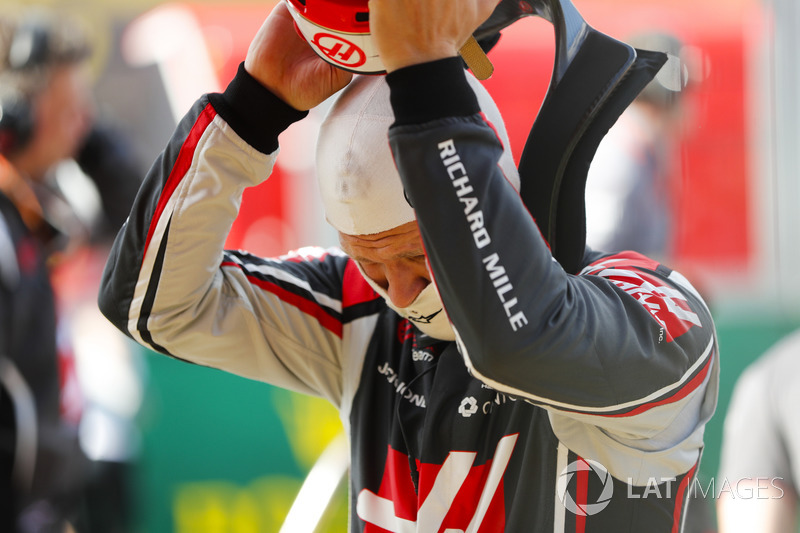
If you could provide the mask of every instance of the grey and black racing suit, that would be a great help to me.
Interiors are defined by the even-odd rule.
[[[329,400],[338,408],[351,443],[351,531],[380,532],[679,531],[702,449],[704,426],[717,404],[718,356],[713,322],[703,300],[680,274],[636,253],[601,254],[587,250],[582,273],[569,276],[553,259],[535,223],[497,165],[502,149],[494,130],[481,115],[458,58],[405,68],[388,75],[396,121],[388,136],[409,200],[415,208],[433,277],[458,336],[456,343],[432,340],[387,307],[364,280],[354,262],[337,249],[306,248],[275,259],[222,249],[245,189],[266,179],[278,155],[278,134],[304,114],[289,108],[241,69],[224,93],[203,96],[186,116],[147,177],[129,219],[118,236],[105,271],[100,297],[101,310],[123,331],[152,350]]]

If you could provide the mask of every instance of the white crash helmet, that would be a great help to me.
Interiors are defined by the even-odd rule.
[[[378,74],[386,71],[379,57],[369,31],[369,13],[367,0],[283,0],[287,5],[295,23],[295,27],[316,53],[326,61],[342,69],[361,74]]]

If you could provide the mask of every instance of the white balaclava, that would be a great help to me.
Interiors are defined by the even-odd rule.
[[[317,176],[327,221],[337,230],[348,235],[370,235],[386,231],[415,220],[414,211],[405,198],[403,186],[392,156],[388,140],[388,130],[394,119],[389,96],[389,89],[384,76],[356,76],[337,97],[321,126],[316,153]],[[359,265],[362,276],[392,309],[415,324],[423,332],[437,339],[454,340],[455,335],[434,284],[429,284],[408,307],[400,308],[393,305],[386,292],[365,274]],[[468,72],[467,78],[477,97],[483,114],[496,130],[505,149],[499,161],[500,167],[515,188],[519,190],[519,176],[509,146],[509,142],[500,112],[484,87]]]

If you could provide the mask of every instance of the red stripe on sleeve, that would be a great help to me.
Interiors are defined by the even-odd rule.
[[[327,313],[323,307],[314,301],[303,297],[289,291],[272,282],[254,277],[249,275],[245,272],[250,282],[263,289],[274,294],[284,302],[297,308],[304,313],[317,319],[322,326],[341,338],[343,327],[341,321]],[[232,262],[223,262],[221,267],[233,267],[241,269],[240,265]]]
[[[189,134],[181,147],[172,169],[166,181],[152,218],[145,243],[143,258],[146,254],[158,223],[165,209],[167,204],[191,165],[199,141],[209,125],[218,114],[209,103],[197,118]]]
[[[709,371],[714,358],[714,353],[712,352],[702,370],[693,378],[686,383],[673,395],[662,400],[641,405],[628,412],[617,414],[601,415],[609,418],[634,416],[658,406],[674,403],[684,398],[697,389],[703,382]]]

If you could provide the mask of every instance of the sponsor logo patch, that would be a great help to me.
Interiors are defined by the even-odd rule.
[[[694,326],[702,327],[699,317],[691,308],[687,299],[682,292],[666,284],[654,275],[645,272],[627,268],[627,266],[611,268],[606,268],[606,263],[601,263],[587,273],[606,278],[627,293],[634,297],[650,314],[653,318],[665,330],[665,340],[670,343],[676,338],[684,334]]]

